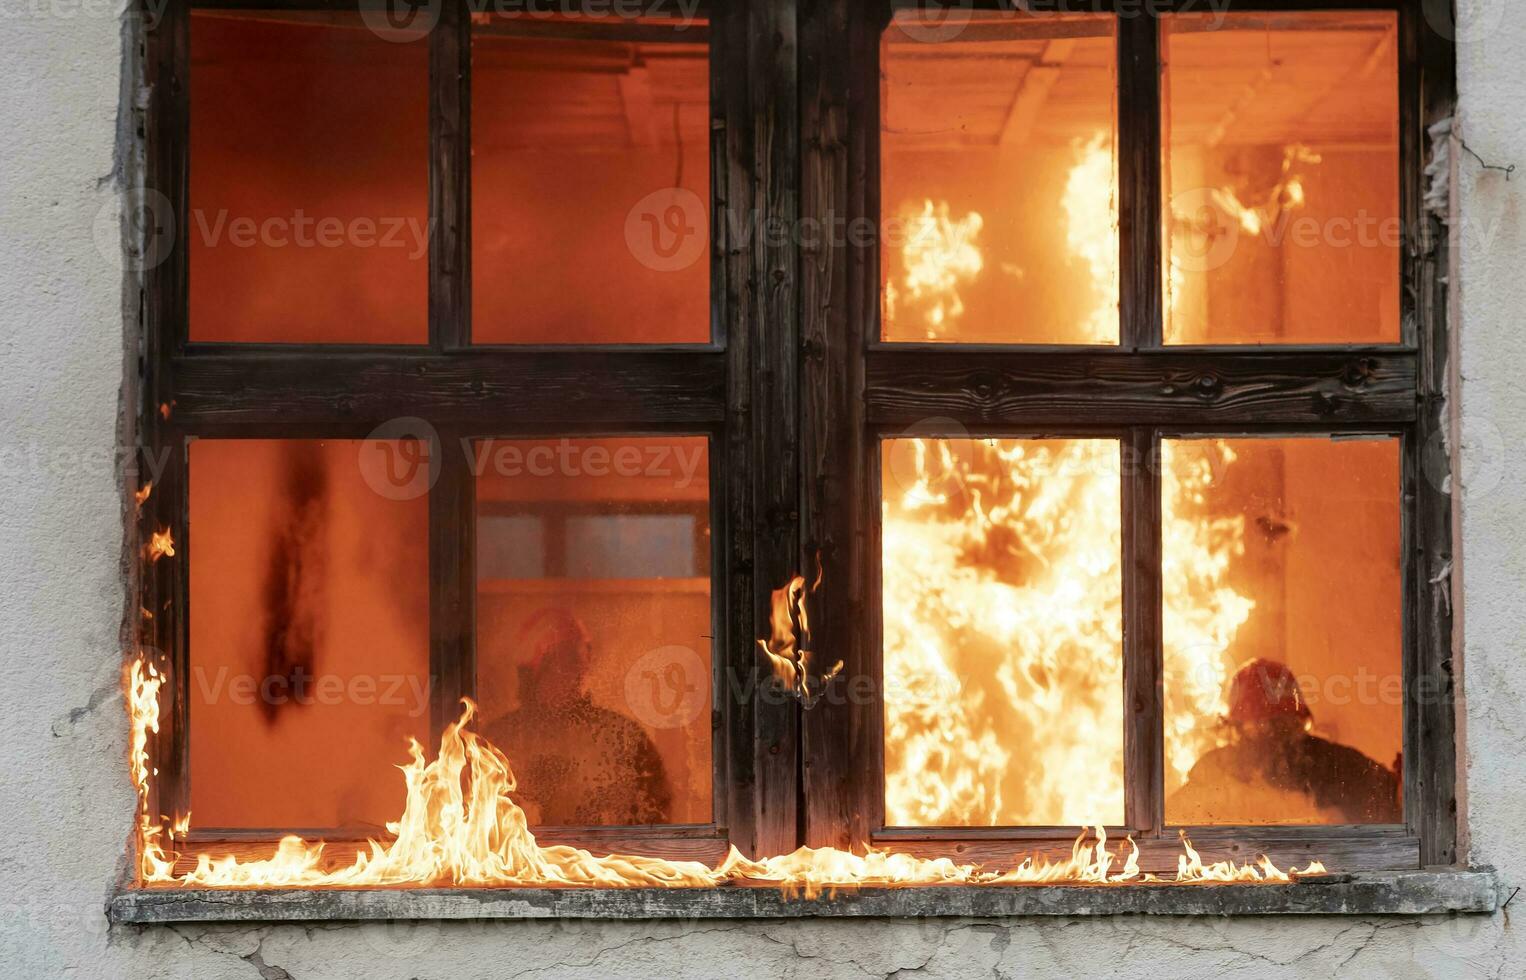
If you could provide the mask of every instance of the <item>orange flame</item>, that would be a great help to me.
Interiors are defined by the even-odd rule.
[[[843,666],[840,660],[822,674],[812,674],[814,654],[811,648],[809,618],[806,599],[820,584],[820,576],[808,591],[804,577],[796,575],[784,588],[772,591],[770,618],[771,639],[757,641],[775,677],[784,688],[800,699],[806,708],[812,707],[823,693],[828,682],[840,672]]]
[[[1078,838],[1068,862],[1026,859],[1007,872],[986,871],[977,865],[866,848],[857,853],[831,848],[801,848],[789,854],[752,861],[733,848],[714,869],[697,862],[618,854],[598,856],[577,847],[539,845],[511,794],[517,784],[508,760],[495,746],[468,728],[477,709],[466,699],[460,719],[445,728],[435,760],[426,762],[422,747],[410,739],[410,762],[400,767],[406,787],[402,817],[388,826],[390,842],[372,841],[346,865],[325,861],[324,843],[284,836],[269,857],[250,860],[234,855],[198,854],[193,868],[177,875],[174,856],[165,853],[164,839],[185,838],[189,829],[188,815],[168,827],[148,816],[150,786],[155,774],[147,752],[148,735],[159,730],[159,693],[166,677],[141,658],[131,666],[127,683],[132,735],[130,769],[139,797],[140,879],[144,884],[230,888],[462,885],[468,886],[572,885],[602,887],[709,887],[736,880],[769,883],[809,898],[838,889],[872,885],[933,884],[1004,885],[1050,883],[1121,883],[1139,878],[1138,847],[1129,839],[1130,853],[1119,873],[1110,872],[1116,860],[1100,827],[1095,845]],[[1190,859],[1183,857],[1181,881],[1289,881],[1266,860],[1249,872],[1226,861],[1206,866],[1185,841]]]
[[[885,531],[886,667],[909,696],[887,704],[886,815],[907,823],[1031,823],[1038,812],[1095,813],[1121,810],[1121,781],[1109,775],[1121,748],[1120,691],[1098,683],[1117,663],[1119,478],[1102,457],[1113,451],[1101,440],[1058,441],[1041,451],[1015,442],[989,448],[973,463],[957,457],[944,440],[909,440],[916,475],[899,500],[887,493]],[[125,678],[131,728],[130,769],[138,800],[139,874],[145,884],[223,888],[442,885],[715,886],[731,881],[765,882],[808,897],[863,885],[942,884],[983,885],[1250,882],[1290,882],[1264,855],[1254,864],[1206,863],[1184,835],[1175,879],[1141,873],[1134,839],[1111,851],[1103,828],[1077,837],[1068,860],[1026,857],[1004,872],[873,848],[806,848],[754,861],[732,849],[717,866],[538,844],[512,794],[517,786],[508,758],[468,727],[476,708],[470,701],[443,733],[433,761],[410,739],[401,818],[387,827],[391,839],[330,861],[323,844],[287,835],[265,859],[203,853],[181,874],[166,847],[189,832],[189,817],[152,817],[150,735],[158,732],[163,674],[141,657]],[[1223,654],[1252,604],[1223,584],[1228,559],[1241,547],[1243,524],[1201,518],[1207,474],[1168,460],[1163,485],[1171,547],[1165,583],[1167,661],[1168,783],[1207,744],[1223,687]],[[926,201],[907,247],[905,288],[925,310],[929,338],[947,328],[963,311],[956,288],[981,271],[978,213],[953,221],[946,205]],[[1091,267],[1097,306],[1086,321],[1096,342],[1116,337],[1117,265],[1115,203],[1094,193],[1113,167],[1109,148],[1096,139],[1084,146],[1064,198],[1070,249]],[[770,639],[758,643],[778,681],[811,705],[842,665],[813,676],[806,580],[798,575],[771,597]],[[1012,757],[984,701],[989,695],[1024,712],[1037,740],[1023,751],[1046,764],[1031,768],[1024,800],[1004,799],[1002,778]],[[954,655],[962,632],[982,632],[999,649],[988,684],[963,684]],[[1024,553],[1038,571],[1032,582],[1014,587],[970,556],[1005,551]],[[167,528],[151,536],[151,560],[176,553]],[[970,505],[950,512],[950,485],[962,488]],[[1314,861],[1294,876],[1326,873]],[[887,283],[887,315],[894,311],[895,289]]]
[[[152,534],[147,549],[149,558],[151,562],[167,556],[171,557],[175,556],[174,543],[170,528],[165,528]]]
[[[132,782],[138,798],[138,820],[139,870],[142,881],[165,880],[173,874],[173,862],[165,852],[161,838],[164,834],[163,822],[153,819],[150,812],[152,779],[159,772],[152,764],[148,749],[150,735],[159,733],[160,724],[159,692],[165,681],[164,675],[145,659],[140,658],[131,663],[126,681],[126,699],[130,723],[129,768]]]
[[[908,207],[904,211],[906,238],[902,251],[905,272],[902,281],[905,292],[905,305],[916,305],[922,312],[927,339],[935,339],[964,312],[964,307],[958,291],[960,283],[972,280],[983,268],[982,254],[975,242],[983,226],[982,215],[973,211],[958,219],[950,218],[949,203],[924,200],[920,210]],[[895,322],[900,295],[892,281],[887,281],[884,310],[887,322]]]
[[[141,509],[142,505],[149,499],[152,491],[152,483],[145,483],[139,490],[134,493],[135,506]]]
[[[897,826],[1122,822],[1121,572],[1120,481],[1117,444],[1104,440],[952,441],[910,438],[886,444],[900,466],[885,483],[883,548],[886,677],[896,685],[886,696],[886,816]],[[1167,563],[1164,576],[1167,792],[1178,787],[1197,758],[1216,743],[1228,649],[1254,604],[1226,584],[1231,559],[1243,551],[1244,518],[1207,518],[1204,491],[1214,475],[1183,456],[1167,453],[1163,485]],[[1116,201],[1098,189],[1113,187],[1111,144],[1102,136],[1075,143],[1076,160],[1062,195],[1067,248],[1090,275],[1079,316],[1089,343],[1108,343],[1117,339],[1118,262]],[[907,248],[905,264],[935,261],[938,252]],[[923,281],[953,285],[961,277],[924,273]],[[960,307],[945,301],[945,328]],[[1222,464],[1234,461],[1228,445],[1219,444]]]

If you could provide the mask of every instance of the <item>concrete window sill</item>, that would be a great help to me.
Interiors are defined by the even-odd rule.
[[[1103,886],[880,886],[845,889],[810,900],[786,897],[776,886],[732,885],[710,888],[656,888],[602,889],[568,887],[314,890],[284,889],[238,891],[176,888],[118,888],[109,899],[107,913],[112,922],[131,923],[439,919],[591,918],[624,919],[683,918],[908,917],[949,916],[967,917],[1116,915],[1121,914],[1194,915],[1299,914],[1407,915],[1456,912],[1491,913],[1500,906],[1499,886],[1492,870],[1442,870],[1339,874],[1285,885],[1223,884],[1193,885],[1150,884]]]

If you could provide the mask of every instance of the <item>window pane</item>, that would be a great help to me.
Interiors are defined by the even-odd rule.
[[[428,338],[428,57],[423,32],[374,31],[362,14],[267,11],[195,11],[191,14],[190,121],[190,338],[195,341],[248,342],[425,343]]]
[[[1167,822],[1179,824],[1400,823],[1398,759],[1402,742],[1400,479],[1398,440],[1238,439],[1166,441],[1163,453]]]
[[[707,25],[692,18],[552,15],[537,16],[473,16],[472,142],[473,336],[477,343],[704,343],[710,341],[709,286],[709,89]]]
[[[426,483],[389,483],[377,477],[389,462],[420,460],[416,443],[345,441],[197,440],[190,447],[190,803],[198,828],[365,828],[375,833],[401,813],[405,788],[393,765],[407,761],[407,739],[430,742],[428,532]]]
[[[478,689],[486,735],[507,753],[520,785],[514,797],[535,825],[570,826],[706,823],[712,819],[711,610],[708,444],[704,436],[538,440],[489,439],[477,444],[478,572]]]
[[[1036,825],[1119,824],[1123,820],[1120,480],[1118,442],[1109,440],[967,440],[893,439],[882,446],[886,817],[889,825]]]
[[[1399,215],[1397,14],[1391,11],[1301,12],[1282,14],[1167,15],[1163,36],[1170,268],[1165,336],[1168,343],[1295,343],[1398,342],[1401,228]]]
[[[936,20],[917,10],[900,10],[882,38],[881,216],[883,227],[883,338],[894,341],[1114,344],[1118,341],[1118,245],[1114,146],[1116,70],[1115,17],[1031,15],[1016,12],[969,14],[968,9],[952,14],[969,22]]]

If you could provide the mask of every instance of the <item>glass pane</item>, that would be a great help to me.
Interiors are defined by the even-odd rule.
[[[285,11],[196,11],[191,14],[190,123],[190,336],[193,341],[243,342],[426,343],[428,338],[428,54],[423,31],[373,30],[371,14]]]
[[[548,11],[533,17],[479,14],[472,19],[473,337],[480,344],[707,343],[711,338],[709,304],[709,119],[708,25],[696,19],[552,14]]]
[[[1166,711],[1166,819],[1174,824],[1322,824],[1399,822],[1402,730],[1400,472],[1398,439],[1332,441],[1320,438],[1239,438],[1164,442],[1164,656]]]
[[[1399,207],[1397,14],[1393,11],[1301,12],[1284,14],[1246,13],[1166,16],[1163,40],[1169,253],[1165,338],[1168,343],[1321,343],[1398,342],[1401,242]]]
[[[895,439],[882,446],[886,818],[889,825],[1041,825],[1118,824],[1123,820],[1120,480],[1118,442],[1110,440],[984,440]]]
[[[362,828],[374,833],[401,814],[405,787],[394,766],[407,761],[407,739],[432,740],[429,706],[429,611],[427,478],[408,485],[379,478],[388,461],[420,459],[415,443],[347,441],[197,440],[190,446],[190,805],[199,828]]]
[[[951,16],[915,10],[899,10],[882,39],[881,203],[883,228],[883,339],[893,341],[1114,344],[1118,341],[1118,245],[1114,143],[1116,71],[1115,17],[1036,15],[1014,12],[969,13],[967,9]]]
[[[504,750],[519,781],[515,797],[534,825],[575,826],[704,823],[712,820],[711,609],[708,441],[703,437],[487,440],[476,446],[478,530],[478,690],[485,734]]]

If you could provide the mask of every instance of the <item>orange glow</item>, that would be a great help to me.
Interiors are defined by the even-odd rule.
[[[130,730],[129,771],[138,800],[139,874],[143,881],[160,880],[173,874],[173,862],[164,851],[162,838],[164,834],[163,818],[155,819],[150,810],[153,777],[158,774],[148,751],[149,736],[159,733],[159,693],[165,681],[165,676],[144,658],[131,662],[125,681]]]
[[[1162,18],[1164,177],[1170,255],[1164,338],[1170,344],[1235,343],[1394,343],[1400,339],[1400,274],[1403,236],[1400,218],[1399,143],[1399,18],[1396,11],[1351,10],[1284,13],[1173,14]]]
[[[152,491],[152,483],[145,483],[139,490],[134,493],[135,506],[139,508],[149,499]]]
[[[148,736],[158,731],[159,694],[166,677],[141,658],[129,667],[127,682],[132,735],[130,768],[139,799],[139,878],[143,884],[217,888],[340,887],[415,885],[501,886],[566,885],[605,887],[704,887],[735,881],[770,883],[808,898],[840,888],[896,884],[1006,885],[1048,883],[1117,883],[1160,880],[1138,874],[1138,848],[1129,840],[1130,853],[1117,873],[1110,871],[1120,855],[1107,850],[1105,832],[1098,828],[1094,846],[1078,837],[1068,862],[1026,859],[1007,872],[987,871],[976,865],[869,849],[854,853],[831,848],[802,848],[790,854],[751,861],[733,848],[714,869],[697,862],[618,854],[598,856],[577,847],[539,845],[511,796],[517,785],[508,758],[469,727],[477,707],[466,699],[459,719],[445,728],[436,757],[429,762],[417,741],[409,740],[410,761],[400,767],[406,791],[401,818],[387,825],[389,841],[371,841],[347,863],[334,866],[324,854],[325,844],[287,835],[268,857],[247,859],[234,855],[197,854],[194,867],[179,874],[164,842],[187,835],[190,818],[182,817],[169,827],[149,816],[148,807],[154,770],[147,751]],[[1206,866],[1187,844],[1181,881],[1289,881],[1265,859],[1254,869],[1223,862]]]
[[[965,311],[958,290],[960,283],[972,280],[980,273],[983,263],[980,248],[975,243],[984,222],[980,213],[972,211],[957,219],[951,218],[948,202],[944,201],[935,206],[932,200],[924,200],[920,209],[904,214],[907,240],[903,249],[904,275],[902,281],[904,297],[892,282],[887,283],[885,299],[886,320],[893,323],[899,309],[918,309],[928,339],[938,339]]]
[[[163,557],[175,555],[174,545],[172,533],[169,528],[165,528],[152,534],[148,546],[148,553],[151,561],[156,561]]]
[[[1018,440],[984,441],[908,439],[885,443],[884,589],[886,696],[886,817],[891,825],[1022,825],[1120,823],[1122,818],[1121,489],[1117,444],[1098,440]],[[1169,785],[1176,786],[1213,739],[1226,670],[1223,658],[1254,603],[1226,584],[1230,560],[1243,552],[1244,519],[1208,517],[1202,490],[1213,474],[1180,461],[1163,478],[1169,554],[1163,581],[1168,639],[1180,653],[1166,664]],[[1085,272],[1088,285],[1074,341],[1106,344],[1116,339],[1119,279],[1115,199],[1096,190],[1113,186],[1114,161],[1106,132],[1074,141],[1061,201],[1066,249]],[[936,250],[907,241],[901,263],[932,291],[938,329],[960,337],[958,285],[970,286],[981,272],[978,251],[971,263],[944,233]],[[1221,467],[1233,462],[1233,452],[1221,442],[1206,444],[1222,453]],[[928,202],[924,215],[947,215],[948,204]],[[894,281],[886,281],[887,308],[897,294]]]
[[[885,442],[884,583],[886,818],[891,825],[1043,825],[1123,822],[1119,446],[1111,440],[913,440]]]
[[[881,37],[880,200],[904,240],[882,248],[883,304],[882,339],[897,342],[1117,344],[1118,234],[1116,167],[1116,20],[1112,15],[1035,13],[1018,10],[960,12],[965,29],[931,44],[919,10],[898,9]]]
[[[808,589],[803,576],[795,576],[785,587],[772,592],[770,617],[771,637],[768,641],[759,639],[758,643],[777,681],[807,707],[813,706],[829,681],[841,671],[843,664],[838,660],[822,674],[813,674],[814,653],[810,647],[810,629],[806,598],[820,583]]]

